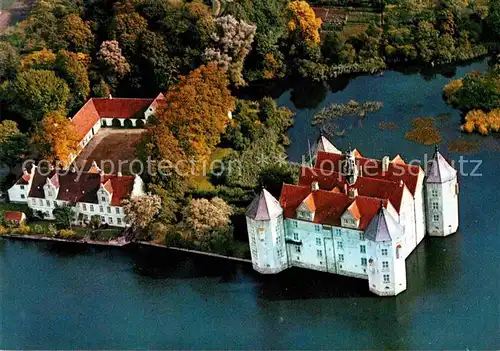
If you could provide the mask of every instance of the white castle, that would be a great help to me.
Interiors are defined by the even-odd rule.
[[[426,175],[420,166],[406,164],[399,155],[391,160],[387,156],[380,160],[364,158],[356,151],[348,151],[344,155],[322,135],[318,142],[314,167],[302,167],[298,185],[283,184],[279,202],[265,188],[253,201],[247,211],[246,218],[253,268],[262,274],[274,274],[294,266],[364,279],[368,280],[370,291],[381,296],[395,296],[406,289],[406,259],[422,240],[427,232],[431,236],[445,236],[455,233],[458,228],[458,195],[459,191],[456,171],[437,150],[429,163]]]

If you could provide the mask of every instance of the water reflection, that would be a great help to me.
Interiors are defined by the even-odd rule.
[[[324,82],[315,82],[307,80],[305,80],[293,85],[291,91],[291,96],[290,98],[296,109],[314,109],[318,107],[325,99],[328,93],[328,88]]]

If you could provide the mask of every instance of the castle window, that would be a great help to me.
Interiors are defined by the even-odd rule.
[[[100,211],[101,213],[105,211],[104,210],[103,206],[100,206]]]
[[[322,231],[321,230],[321,226],[319,225],[315,225],[314,228],[315,226],[315,231],[318,232]]]
[[[32,205],[36,205],[36,200],[34,199],[32,199]]]
[[[293,240],[298,241],[299,241],[299,234],[297,233],[293,233]]]
[[[366,253],[366,246],[364,245],[360,245],[360,253]]]
[[[51,197],[53,196],[52,191],[49,190],[48,192],[48,196]]]
[[[260,235],[259,237],[260,241],[264,241],[265,237],[264,230],[264,228],[259,228],[259,235]]]
[[[385,283],[389,283],[390,281],[390,276],[388,274],[384,274],[383,277],[384,284]]]
[[[439,222],[439,215],[438,214],[434,214],[433,217],[433,221],[435,222]]]
[[[107,207],[107,213],[110,214],[111,212],[111,208],[109,207]]]
[[[433,202],[432,204],[432,208],[433,210],[437,210],[439,209],[439,205],[438,202]]]
[[[57,203],[58,202],[54,201],[53,202],[54,207],[57,207]]]
[[[320,246],[321,244],[321,238],[316,238],[316,245]]]
[[[39,199],[39,205],[42,206],[43,206],[43,200],[41,199]]]
[[[23,194],[21,194],[21,198],[24,199],[25,199],[25,195]]]
[[[361,258],[361,265],[363,266],[367,266],[367,259],[365,258]]]
[[[51,202],[48,200],[46,200],[46,204],[48,208],[49,207],[51,206]]]
[[[339,249],[343,249],[343,243],[341,242],[337,242],[337,248]]]
[[[101,198],[102,202],[106,202],[106,198],[104,196],[102,197]]]
[[[388,254],[388,250],[386,249],[381,249],[381,252],[382,256],[387,256]]]
[[[111,225],[113,222],[113,221],[112,217],[108,217],[108,220]]]
[[[92,205],[90,205],[90,211],[93,212],[94,210],[94,206]]]
[[[120,226],[122,223],[122,222],[121,218],[119,218],[118,217],[117,222]]]
[[[383,261],[382,264],[382,268],[384,269],[388,269],[389,267],[389,262],[387,261]]]
[[[338,259],[339,262],[344,262],[344,255],[343,254],[339,254]]]
[[[299,245],[295,245],[295,252],[297,253],[301,253],[301,247]]]
[[[283,250],[282,249],[278,249],[277,252],[279,258],[282,258],[283,256]]]
[[[318,258],[322,258],[323,257],[323,253],[322,250],[317,250],[317,256]]]
[[[116,210],[116,214],[120,214],[120,208],[117,207]]]
[[[364,240],[364,233],[359,233],[359,240],[362,241]]]
[[[21,185],[20,188],[22,190],[24,190],[24,185]]]
[[[86,205],[87,204],[82,204],[82,208],[85,212],[87,210]]]
[[[431,193],[432,195],[432,197],[438,197],[438,193],[437,189],[432,189]]]
[[[336,235],[339,235],[340,237],[341,233],[341,229],[337,228],[336,230],[335,228]]]
[[[298,226],[298,222],[296,221],[292,221],[292,224],[294,228],[297,228]]]

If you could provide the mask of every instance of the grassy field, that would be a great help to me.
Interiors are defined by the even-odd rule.
[[[214,164],[214,161],[219,161],[230,154],[233,150],[230,148],[216,148],[210,157],[207,169],[208,174],[204,175],[198,175],[193,177],[191,185],[197,190],[202,191],[209,191],[214,189],[214,187],[210,181],[210,165]]]

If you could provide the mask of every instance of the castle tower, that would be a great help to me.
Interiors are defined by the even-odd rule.
[[[355,153],[349,149],[347,152],[345,156],[345,160],[342,167],[342,172],[346,179],[347,183],[351,186],[355,184],[358,176],[359,172],[358,168],[356,164]]]
[[[267,190],[263,189],[259,196],[254,199],[247,210],[246,218],[253,268],[260,273],[269,274],[278,273],[288,267],[284,230],[283,211],[279,203]]]
[[[402,246],[403,230],[401,226],[396,220],[381,203],[381,207],[366,229],[364,234],[367,244],[368,270],[367,268],[369,287],[370,291],[381,296],[395,296],[406,289],[406,269]]]
[[[456,232],[459,224],[458,201],[458,195],[459,189],[457,179],[457,171],[445,160],[436,147],[436,150],[433,158],[429,163],[425,182],[426,204],[427,232],[432,236],[446,236]]]
[[[337,154],[341,155],[343,153],[333,145],[326,137],[321,134],[317,141],[316,146],[315,154],[316,154],[320,151],[324,152]]]

